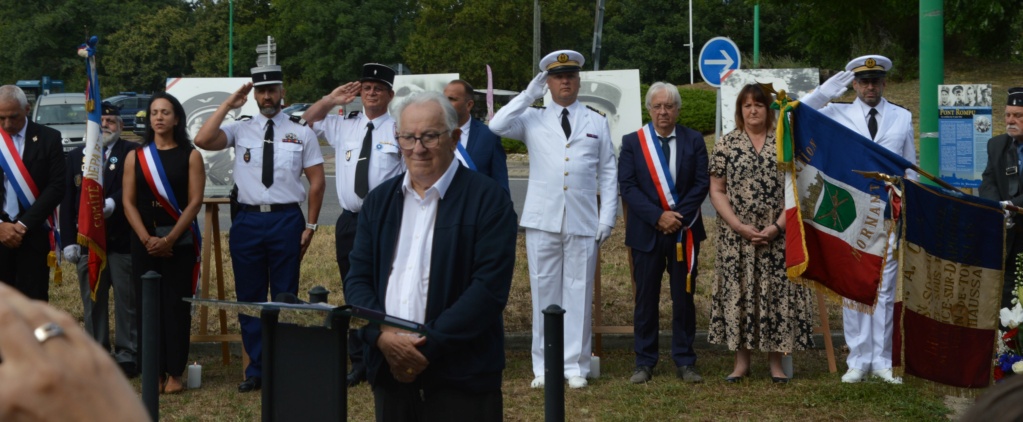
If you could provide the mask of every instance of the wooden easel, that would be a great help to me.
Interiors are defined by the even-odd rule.
[[[216,300],[225,300],[223,268],[223,263],[220,258],[222,252],[220,235],[219,214],[219,206],[230,202],[229,198],[204,198],[203,202],[205,208],[202,251],[201,298],[210,299],[211,273],[211,259],[216,268],[215,274],[216,280]],[[230,364],[229,342],[241,342],[241,334],[227,334],[227,328],[226,311],[221,309],[218,313],[220,330],[218,334],[210,334],[207,327],[209,310],[207,306],[201,304],[200,313],[199,333],[191,335],[190,342],[221,342],[222,360],[225,365]],[[243,349],[243,369],[248,365],[248,358]]]
[[[621,326],[607,326],[603,325],[602,313],[600,259],[600,253],[598,249],[597,266],[594,278],[594,286],[592,320],[592,331],[594,336],[593,349],[593,355],[602,356],[602,334],[635,334],[633,325]],[[821,324],[813,328],[813,333],[822,335],[824,341],[829,370],[832,373],[838,372],[828,316],[823,293],[816,292],[818,310]],[[632,282],[634,298],[636,290],[633,268],[633,261],[630,248],[628,249],[629,275]],[[622,202],[623,214],[627,221],[628,207]]]

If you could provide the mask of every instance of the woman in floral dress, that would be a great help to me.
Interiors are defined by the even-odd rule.
[[[812,295],[810,290],[788,280],[785,267],[784,232],[786,223],[784,213],[784,173],[777,167],[774,128],[774,112],[769,109],[770,99],[760,86],[752,84],[741,89],[736,102],[736,128],[716,143],[710,162],[711,201],[717,212],[717,259],[709,335],[709,342],[726,345],[736,352],[734,369],[725,381],[737,382],[749,372],[751,350],[755,349],[768,352],[771,379],[777,383],[788,382],[781,367],[781,354],[812,347]]]

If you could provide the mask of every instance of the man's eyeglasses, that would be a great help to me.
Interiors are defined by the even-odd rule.
[[[436,146],[443,135],[449,132],[426,132],[417,137],[411,134],[404,134],[396,135],[395,137],[401,149],[410,150],[414,149],[417,140],[426,148],[432,148]]]

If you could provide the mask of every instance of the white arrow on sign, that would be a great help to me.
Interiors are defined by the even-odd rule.
[[[708,59],[703,62],[709,65],[723,65],[725,69],[729,69],[734,64],[734,60],[730,56],[725,50],[719,50],[722,55],[723,55],[724,59]]]

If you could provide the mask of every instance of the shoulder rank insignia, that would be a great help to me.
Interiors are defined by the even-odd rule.
[[[603,112],[592,107],[588,105],[586,105],[586,108],[604,117],[606,117],[606,114]]]
[[[356,116],[361,112],[357,110],[349,113],[346,118],[349,119],[356,117]]]
[[[252,116],[246,115],[242,115],[237,118],[236,121],[247,121],[252,119]]]
[[[540,109],[542,110],[546,108],[545,106],[535,104],[530,106],[531,108]]]
[[[289,116],[289,120],[290,120],[295,123],[305,126],[306,124],[305,120],[300,116]]]
[[[908,111],[906,108],[896,103],[889,101],[888,102],[888,103],[900,108],[901,108]]]

